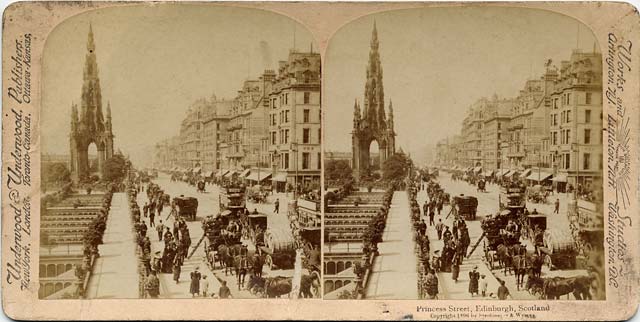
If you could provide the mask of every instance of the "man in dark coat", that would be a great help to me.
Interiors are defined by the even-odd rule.
[[[199,287],[200,285],[200,280],[202,276],[200,272],[198,271],[199,267],[196,267],[194,271],[190,273],[191,282],[190,285],[190,292],[192,296],[193,297],[194,297],[200,293]]]
[[[418,226],[419,232],[421,236],[424,236],[426,233],[427,228],[427,224],[423,221],[425,220],[421,220]]]
[[[469,277],[470,279],[469,286],[468,290],[473,298],[474,294],[479,294],[478,289],[478,287],[480,275],[477,271],[478,266],[475,266],[472,272],[469,272]]]

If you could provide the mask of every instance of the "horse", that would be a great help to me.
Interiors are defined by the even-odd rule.
[[[236,255],[234,258],[234,266],[237,278],[238,290],[240,290],[242,286],[243,288],[244,286],[245,278],[248,270],[250,266],[249,261],[246,255]]]
[[[499,264],[504,270],[504,274],[506,275],[508,270],[511,274],[511,262],[512,258],[510,252],[509,247],[504,245],[505,244],[499,244],[497,247],[496,252],[498,259]]]
[[[273,298],[280,297],[283,295],[288,295],[292,290],[292,278],[279,276],[266,278],[256,276],[252,276],[249,281],[247,287],[252,293],[257,294],[262,294],[262,297]]]
[[[514,255],[511,259],[512,266],[514,274],[515,274],[517,290],[519,291],[521,286],[523,286],[525,274],[529,271],[530,265],[530,259],[525,255]]]
[[[317,294],[319,293],[320,285],[320,277],[318,272],[314,271],[310,273],[312,274],[306,275],[306,274],[301,276],[300,291],[299,297],[304,298],[314,298],[314,293]],[[313,287],[313,293],[312,289]]]
[[[222,244],[218,246],[217,256],[220,262],[220,265],[223,269],[224,267],[225,277],[230,271],[233,276],[233,270],[231,269],[233,266],[233,257],[230,253],[229,247],[224,244]]]
[[[593,277],[589,276],[565,277],[542,278],[536,277],[530,274],[527,283],[527,289],[532,294],[540,293],[540,297],[546,299],[559,299],[563,295],[567,295],[567,299],[569,299],[569,295],[573,294],[576,300],[584,300],[591,299],[590,287]]]

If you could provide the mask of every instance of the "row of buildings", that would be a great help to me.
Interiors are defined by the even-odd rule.
[[[320,89],[321,67],[320,55],[312,51],[302,52],[291,50],[286,61],[280,61],[278,71],[266,70],[256,79],[246,80],[233,99],[212,98],[196,100],[189,108],[181,124],[179,134],[156,144],[153,159],[153,167],[162,169],[200,172],[206,176],[216,176],[231,171],[238,173],[254,172],[256,181],[269,180],[281,186],[298,184],[304,186],[319,184],[321,165],[320,143],[321,139],[321,124]]]
[[[471,105],[463,121],[460,134],[441,140],[436,147],[436,164],[447,167],[469,168],[486,173],[506,173],[507,169],[525,171],[536,181],[552,180],[557,183],[572,184],[587,184],[602,176],[603,162],[602,107],[602,64],[601,53],[574,50],[567,61],[562,61],[559,69],[547,62],[545,73],[540,78],[527,80],[517,96],[512,98],[500,98],[495,95],[491,98],[482,98]]]

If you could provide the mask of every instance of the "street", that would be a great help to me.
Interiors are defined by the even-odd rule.
[[[468,293],[469,273],[476,265],[479,273],[486,276],[487,282],[487,299],[494,299],[499,285],[498,278],[504,280],[510,292],[513,299],[526,300],[536,299],[523,288],[517,289],[515,276],[509,273],[505,275],[502,269],[490,270],[487,263],[483,259],[482,241],[475,250],[460,266],[460,275],[457,283],[451,279],[451,273],[443,272],[437,273],[440,284],[439,299],[471,299],[471,295]],[[490,214],[495,215],[499,208],[498,202],[499,196],[499,186],[494,184],[487,184],[485,192],[478,192],[476,187],[464,181],[453,181],[448,173],[441,172],[437,180],[446,193],[450,193],[451,197],[462,194],[478,198],[477,219],[466,221],[471,241],[469,252],[476,243],[482,234],[481,222],[484,217]],[[557,194],[549,197],[549,202],[545,204],[539,204],[527,202],[527,208],[530,212],[536,209],[539,213],[547,215],[548,228],[559,229],[568,229],[569,222],[567,216],[567,194]],[[586,274],[585,270],[575,270],[549,271],[547,267],[543,265],[542,272],[542,277],[559,276],[572,276]],[[434,226],[429,226],[427,230],[431,246],[431,252],[442,249],[443,243],[438,240]],[[435,219],[436,224],[440,218],[446,226],[452,227],[453,215],[446,218],[451,209],[450,205],[445,205],[440,216],[436,214]],[[421,207],[427,199],[427,191],[418,191],[418,201]],[[560,207],[559,214],[553,214],[555,197],[560,200]],[[533,251],[533,246],[527,241],[523,241],[529,251]],[[423,217],[428,224],[428,217],[423,216]],[[494,298],[489,297],[493,293]],[[472,298],[478,300],[478,296]]]
[[[257,298],[246,289],[239,290],[235,275],[225,275],[224,271],[217,266],[216,270],[211,270],[205,259],[204,248],[204,242],[202,242],[190,259],[186,257],[182,268],[179,283],[173,282],[173,275],[169,273],[162,273],[158,275],[160,282],[160,298],[191,298],[189,291],[190,281],[189,277],[191,272],[198,268],[200,273],[210,281],[209,293],[217,293],[222,280],[226,281],[234,298]],[[200,222],[208,215],[215,215],[219,213],[219,187],[214,185],[207,185],[204,193],[197,192],[196,187],[181,181],[172,182],[167,174],[160,173],[158,178],[152,181],[173,198],[177,196],[194,197],[198,199],[198,207],[196,221],[186,221],[192,242],[189,252],[190,254],[204,233]],[[288,201],[285,193],[270,195],[267,203],[257,204],[247,202],[247,207],[251,212],[255,209],[262,213],[268,214],[268,228],[275,230],[289,230],[289,222],[286,214]],[[170,207],[164,207],[159,219],[157,215],[154,222],[158,224],[160,219],[166,227],[173,227],[174,219],[172,215],[169,219]],[[159,241],[154,228],[149,227],[149,233],[152,244],[152,254],[158,251],[163,251],[164,243]],[[276,276],[293,276],[293,270],[278,270],[270,271],[266,265],[263,269],[263,277]],[[141,209],[147,199],[146,192],[138,194],[137,199]],[[277,197],[280,201],[280,210],[278,215],[273,213],[274,208],[273,203]],[[243,241],[251,250],[253,246],[250,241]],[[248,283],[249,273],[245,280],[245,287]],[[149,226],[149,218],[143,218]]]

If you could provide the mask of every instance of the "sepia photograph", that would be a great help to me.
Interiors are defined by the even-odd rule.
[[[323,286],[324,299],[553,300],[605,300],[605,284],[603,184],[603,67],[601,47],[589,27],[568,16],[536,9],[477,6],[399,10],[368,15],[343,26],[329,42],[325,56],[324,103],[324,179],[325,189]]]
[[[41,128],[41,207],[38,299],[111,299],[198,298],[202,299],[313,298],[321,297],[320,132],[320,55],[308,30],[288,17],[262,10],[212,5],[157,4],[114,7],[87,11],[61,22],[49,35],[43,53]]]

